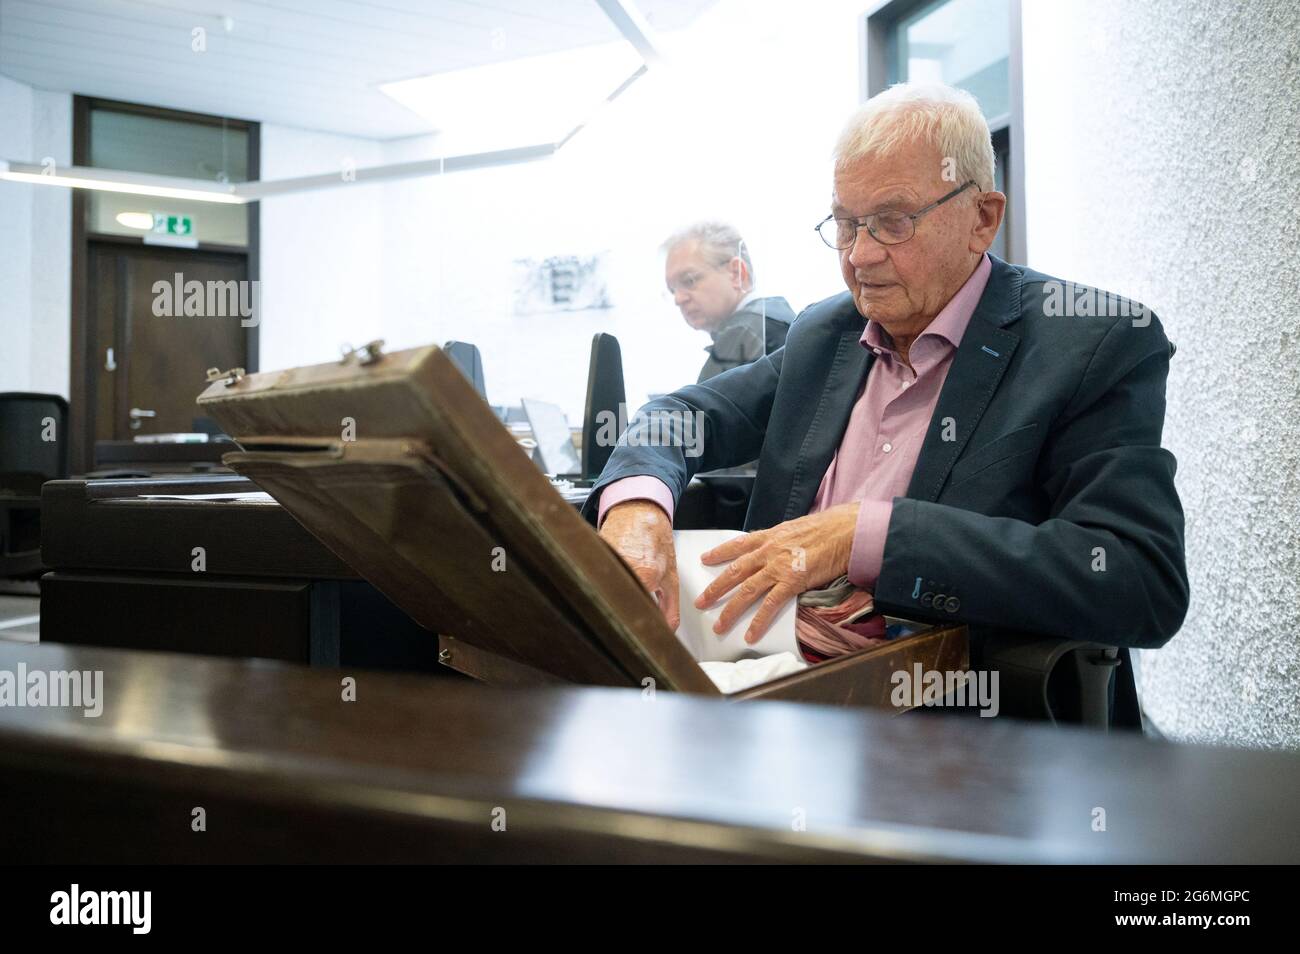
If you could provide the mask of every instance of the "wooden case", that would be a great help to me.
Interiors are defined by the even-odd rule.
[[[256,482],[334,553],[442,641],[442,660],[453,668],[498,685],[534,685],[555,682],[613,686],[646,686],[714,696],[720,693],[670,629],[634,575],[539,470],[441,349],[432,346],[385,354],[374,351],[336,363],[244,376],[236,372],[214,381],[197,401],[243,448],[222,458],[226,465]],[[921,664],[925,670],[954,671],[968,668],[966,628],[953,626],[929,629],[881,647],[827,661],[732,696],[862,705],[889,705],[892,672]]]

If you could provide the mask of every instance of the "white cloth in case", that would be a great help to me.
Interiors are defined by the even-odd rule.
[[[802,670],[808,665],[804,660],[789,652],[782,652],[758,658],[742,659],[734,662],[712,661],[701,662],[700,666],[723,694],[730,694]]]

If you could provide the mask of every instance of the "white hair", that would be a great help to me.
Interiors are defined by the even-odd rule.
[[[993,191],[995,161],[990,130],[975,98],[964,90],[942,84],[919,84],[904,83],[895,85],[871,98],[859,107],[848,121],[835,146],[833,156],[836,172],[863,159],[888,154],[908,143],[920,141],[933,145],[944,160],[951,160],[954,187],[973,180],[980,191]]]
[[[748,246],[735,226],[725,222],[712,220],[698,222],[681,229],[669,236],[661,245],[661,251],[668,252],[688,242],[697,242],[706,260],[716,267],[726,266],[736,256],[744,263],[749,281],[753,282],[754,270]]]

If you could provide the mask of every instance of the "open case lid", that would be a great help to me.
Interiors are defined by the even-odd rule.
[[[432,346],[383,355],[375,347],[341,362],[244,376],[239,371],[215,379],[197,401],[244,449],[224,456],[223,463],[253,480],[330,549],[424,627],[577,683],[637,687],[648,676],[658,687],[718,696],[719,692],[671,630],[635,576],[537,468],[443,350]]]

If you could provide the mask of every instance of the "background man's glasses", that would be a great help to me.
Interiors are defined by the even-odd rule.
[[[676,283],[668,283],[663,295],[667,301],[675,301],[678,291],[684,291],[689,294],[707,278],[710,272],[716,272],[725,271],[728,266],[724,265],[714,266],[701,270],[692,270],[680,274]]]
[[[689,292],[693,290],[705,276],[703,272],[687,272],[682,275],[676,284],[668,284],[666,293],[669,297],[673,297],[679,289]]]
[[[923,216],[976,184],[973,179],[912,214],[896,211],[883,211],[864,216],[859,219],[839,218],[830,215],[816,226],[816,230],[827,246],[838,250],[846,250],[854,245],[859,230],[865,228],[874,240],[884,245],[896,245],[910,240],[915,234],[916,222]]]

